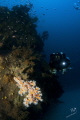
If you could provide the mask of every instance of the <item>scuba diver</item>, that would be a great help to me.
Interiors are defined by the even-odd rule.
[[[71,65],[70,59],[68,57],[67,58],[63,52],[56,52],[58,53],[54,53],[50,55],[50,60],[49,64],[50,68],[50,73],[55,74],[55,75],[59,72],[60,72],[61,70],[62,74],[67,73],[65,72],[69,69],[73,69],[69,66]]]

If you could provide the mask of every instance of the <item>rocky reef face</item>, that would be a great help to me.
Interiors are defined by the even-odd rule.
[[[14,6],[11,11],[6,7],[0,7],[0,119],[3,120],[34,120],[38,119],[39,115],[41,116],[50,104],[53,103],[62,95],[63,91],[60,85],[57,80],[57,77],[49,73],[49,66],[44,59],[44,55],[42,54],[43,50],[43,46],[44,44],[41,38],[37,33],[36,28],[35,30],[36,26],[35,22],[39,19],[35,18],[37,17],[31,18],[28,13],[32,6],[33,5],[28,6],[24,6],[20,5],[22,6]],[[27,86],[29,90],[29,84],[32,79],[36,81],[36,85],[33,86],[38,86],[39,87],[35,87],[36,91],[34,89],[34,93],[35,92],[40,88],[42,95],[41,94],[43,101],[38,101],[38,105],[37,103],[36,105],[31,103],[29,107],[27,107],[23,105],[23,101],[24,95],[20,97],[19,90],[19,85],[14,81],[14,77],[18,78],[19,76],[24,84],[24,80],[28,85],[25,85],[26,88]],[[33,98],[33,94],[31,91],[30,95],[32,96],[28,96],[28,92],[26,90],[27,100],[29,101],[28,97]],[[39,95],[35,93],[37,100],[38,100],[40,96]],[[19,82],[19,84],[23,84],[20,81]],[[31,84],[30,89],[33,87]],[[20,86],[23,87],[24,87],[24,86]],[[34,99],[29,99],[32,100]]]

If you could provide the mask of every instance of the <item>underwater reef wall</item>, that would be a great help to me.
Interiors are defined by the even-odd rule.
[[[26,5],[22,6],[15,6],[10,10],[6,7],[0,7],[0,120],[37,120],[39,116],[43,115],[45,111],[52,101],[53,104],[62,94],[63,90],[61,86],[58,82],[56,77],[49,73],[49,66],[46,62],[44,58],[44,54],[42,54],[44,45],[43,41],[39,35],[37,34],[36,27],[36,23],[38,19],[37,17],[31,18],[28,13],[32,6],[32,4],[29,6]]]

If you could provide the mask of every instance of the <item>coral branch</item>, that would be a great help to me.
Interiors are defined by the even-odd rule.
[[[25,94],[26,97],[23,99],[23,103],[26,107],[30,107],[28,106],[33,103],[33,104],[37,105],[38,103],[38,101],[43,101],[42,96],[42,94],[40,88],[36,86],[36,81],[32,80],[34,81],[30,80],[32,81],[25,81],[20,79],[22,78],[18,77],[14,77],[15,82],[17,82],[17,84],[16,84],[20,89],[18,93],[19,93],[19,95],[23,96]]]

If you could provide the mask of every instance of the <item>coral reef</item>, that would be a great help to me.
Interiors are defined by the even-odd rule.
[[[36,81],[30,81],[32,80],[28,81],[29,80],[25,81],[20,79],[22,78],[18,77],[14,77],[14,79],[17,83],[17,85],[20,89],[18,93],[22,96],[25,94],[25,99],[24,97],[23,103],[26,107],[30,107],[28,106],[33,103],[33,104],[37,105],[38,103],[38,101],[43,101],[42,97],[41,99],[42,95],[42,94],[39,87],[36,86]]]
[[[0,7],[0,24],[1,22],[0,27],[0,48],[4,48],[9,50],[13,48],[11,47],[17,46],[15,47],[22,46],[27,46],[25,47],[29,46],[30,48],[34,48],[35,50],[37,49],[38,51],[42,51],[43,49],[43,43],[39,36],[38,37],[37,32],[35,28],[36,28],[36,24],[35,24],[38,19],[36,18],[38,17],[31,18],[28,12],[29,12],[29,11],[32,7],[32,5],[28,7],[27,6],[27,5],[22,6],[21,4],[19,8],[19,6],[15,6],[11,9],[13,10],[10,10],[6,7]]]
[[[58,82],[56,77],[49,73],[49,66],[46,62],[42,53],[43,51],[43,45],[44,45],[43,41],[37,33],[36,29],[36,25],[35,23],[37,19],[35,16],[35,18],[31,18],[29,14],[29,10],[31,9],[32,5],[28,6],[27,5],[21,6],[23,5],[19,6],[15,6],[10,10],[6,7],[0,7],[0,120],[33,120],[37,120],[39,116],[40,116],[45,112],[45,108],[47,109],[51,102],[51,100],[54,105],[54,101],[55,101],[62,95],[63,91],[62,87],[61,86]],[[19,75],[22,78],[18,78]]]

